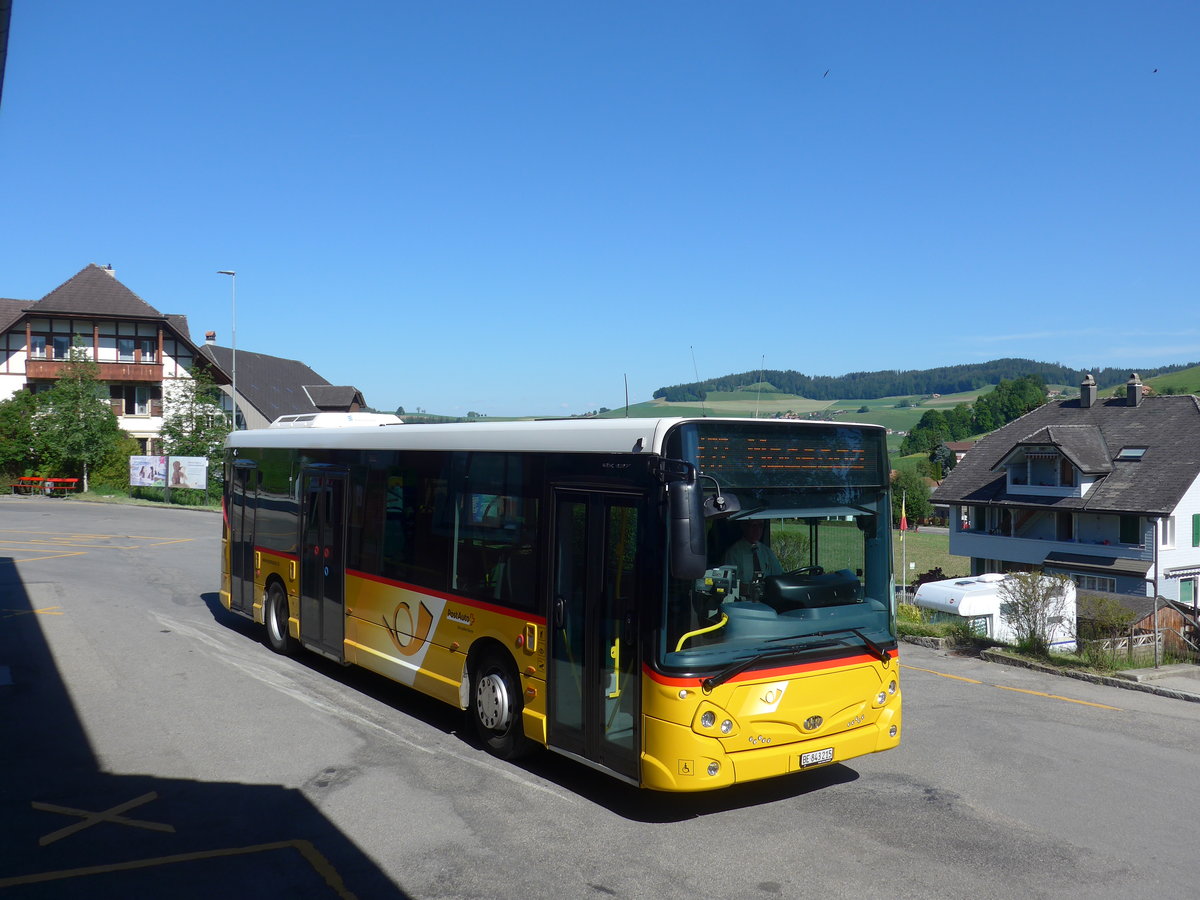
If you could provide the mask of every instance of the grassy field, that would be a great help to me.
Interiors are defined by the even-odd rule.
[[[1200,394],[1200,366],[1162,375],[1148,379],[1144,383],[1153,387],[1157,393],[1166,393],[1169,389],[1178,394]]]
[[[970,574],[970,558],[950,555],[948,549],[948,535],[923,532],[905,532],[902,544],[900,531],[893,531],[893,557],[897,583],[910,584],[915,577],[936,567],[940,567],[948,579]],[[905,561],[909,566],[906,574],[903,570],[902,565]]]

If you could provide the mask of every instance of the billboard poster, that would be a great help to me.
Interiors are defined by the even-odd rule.
[[[171,456],[169,460],[168,471],[168,484],[170,488],[187,488],[207,490],[207,473],[208,459],[201,457]]]
[[[167,475],[167,456],[130,456],[129,461],[129,486],[152,486],[165,487]]]

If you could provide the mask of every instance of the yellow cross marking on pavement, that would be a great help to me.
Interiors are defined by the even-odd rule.
[[[36,614],[49,615],[62,615],[64,614],[59,606],[55,606],[36,609],[0,609],[0,613],[3,613],[0,618],[11,618],[22,615]]]
[[[107,822],[156,831],[174,833],[176,828],[167,824],[129,818],[121,814],[131,809],[157,799],[158,793],[153,791],[104,811],[94,812],[32,801],[32,807],[38,810],[79,817],[81,821],[40,838],[39,845],[45,846],[102,822]]]

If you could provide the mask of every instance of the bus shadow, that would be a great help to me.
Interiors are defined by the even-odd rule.
[[[669,824],[747,808],[758,807],[796,799],[832,786],[849,783],[858,779],[858,772],[844,765],[837,764],[809,772],[793,774],[712,791],[693,793],[666,793],[638,788],[616,780],[549,751],[540,751],[516,764],[528,773],[562,787],[625,819],[648,824]]]
[[[540,749],[519,760],[496,762],[523,770],[532,777],[555,785],[631,821],[666,824],[795,799],[832,786],[853,782],[859,777],[856,771],[841,764],[714,791],[691,793],[664,793],[634,787],[549,750]],[[465,712],[383,676],[355,666],[346,667],[313,653],[298,651],[292,661],[446,735],[454,736],[478,754],[488,753],[466,725]],[[262,626],[225,609],[215,591],[200,596],[217,622],[266,649]]]

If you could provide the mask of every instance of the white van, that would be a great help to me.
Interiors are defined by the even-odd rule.
[[[1011,625],[1006,617],[999,589],[1008,576],[996,572],[976,576],[925,583],[918,587],[913,601],[916,606],[935,611],[934,621],[957,621],[968,620],[974,633],[1007,643],[1015,643],[1016,637]],[[1050,637],[1051,649],[1070,651],[1076,649],[1076,591],[1074,583],[1068,582],[1062,612],[1051,620]]]

